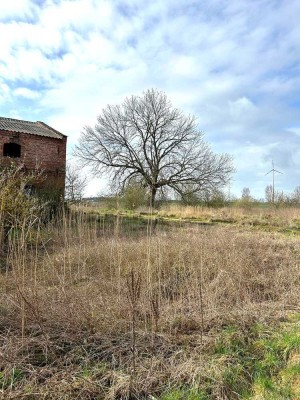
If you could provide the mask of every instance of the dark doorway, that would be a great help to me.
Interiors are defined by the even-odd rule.
[[[21,156],[21,147],[19,144],[15,143],[5,143],[3,147],[3,156],[7,157],[18,158]]]

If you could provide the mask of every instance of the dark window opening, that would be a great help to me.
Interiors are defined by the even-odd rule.
[[[3,147],[3,156],[7,157],[18,158],[21,156],[21,147],[19,144],[15,143],[5,143]]]

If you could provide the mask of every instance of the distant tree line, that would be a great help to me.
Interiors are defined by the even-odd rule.
[[[257,199],[251,195],[251,190],[247,186],[242,189],[240,197],[230,195],[223,190],[217,190],[190,194],[185,196],[177,196],[179,197],[168,196],[167,192],[160,195],[157,200],[157,205],[170,202],[177,202],[184,205],[218,207],[231,206],[250,207],[259,205],[261,203],[272,205],[273,203],[273,190],[271,184],[265,187],[265,198]],[[137,183],[132,183],[117,194],[119,201],[119,205],[128,209],[135,209],[139,207],[145,206],[148,204],[147,195],[147,189],[142,187]],[[297,186],[292,193],[285,193],[281,191],[274,191],[274,206],[300,206],[300,186]]]

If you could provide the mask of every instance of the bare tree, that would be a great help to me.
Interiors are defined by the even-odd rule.
[[[248,187],[244,187],[242,191],[242,200],[249,201],[250,201],[251,197],[250,193],[250,189]]]
[[[300,203],[300,186],[297,186],[294,190],[293,195],[292,193],[292,198],[295,203]]]
[[[81,200],[83,196],[85,188],[86,188],[87,184],[87,177],[81,174],[80,170],[77,166],[68,164],[66,170],[65,194],[65,198],[71,202],[75,202]]]
[[[268,203],[276,204],[285,203],[289,203],[289,196],[287,195],[282,191],[274,190],[273,186],[271,185],[267,185],[265,189],[265,197]]]
[[[273,201],[273,186],[271,185],[267,185],[265,189],[265,197],[267,202],[270,203]]]
[[[195,117],[191,116],[184,116],[181,111],[173,107],[165,94],[157,90],[151,89],[144,92],[142,96],[133,96],[126,98],[122,105],[108,105],[98,117],[98,122],[94,129],[90,127],[85,127],[75,152],[85,165],[89,165],[96,172],[100,171],[106,173],[114,184],[121,188],[125,186],[132,180],[139,181],[149,189],[150,199],[150,206],[154,205],[157,192],[163,188],[168,188],[181,195],[188,193],[196,193],[203,190],[207,191],[214,190],[225,185],[233,172],[232,159],[228,154],[214,154],[207,143],[203,139],[203,134],[198,130]]]

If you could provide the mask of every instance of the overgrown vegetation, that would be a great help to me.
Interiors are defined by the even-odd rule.
[[[28,226],[21,226],[19,235],[10,235],[4,270],[0,276],[1,297],[0,320],[0,390],[3,399],[27,398],[34,399],[198,399],[296,399],[299,394],[300,345],[299,322],[300,279],[299,266],[300,244],[296,237],[258,231],[247,231],[236,226],[166,225],[151,219],[129,219],[118,215],[109,217],[76,211],[36,228],[33,234],[28,235]]]
[[[24,171],[21,166],[17,166],[13,163],[9,166],[0,169],[0,256],[3,250],[2,247],[10,230],[17,229],[26,226],[27,228],[37,222],[37,220],[43,211],[41,205],[41,203],[38,198],[30,195],[30,187],[32,183],[42,179],[42,175],[40,172],[36,171],[29,173]]]
[[[89,202],[78,204],[73,209],[82,213],[101,217],[107,215],[121,216],[124,218],[132,218],[132,221],[153,219],[158,223],[167,223],[180,224],[185,223],[205,225],[231,225],[244,230],[258,230],[268,232],[280,232],[289,235],[298,235],[300,232],[300,208],[296,207],[275,207],[257,203],[244,204],[240,202],[232,204],[226,207],[188,206],[181,205],[180,203],[163,203],[159,209],[152,210],[147,207],[143,206],[134,209],[124,208],[123,197],[117,198],[104,198],[98,203],[93,203]]]

